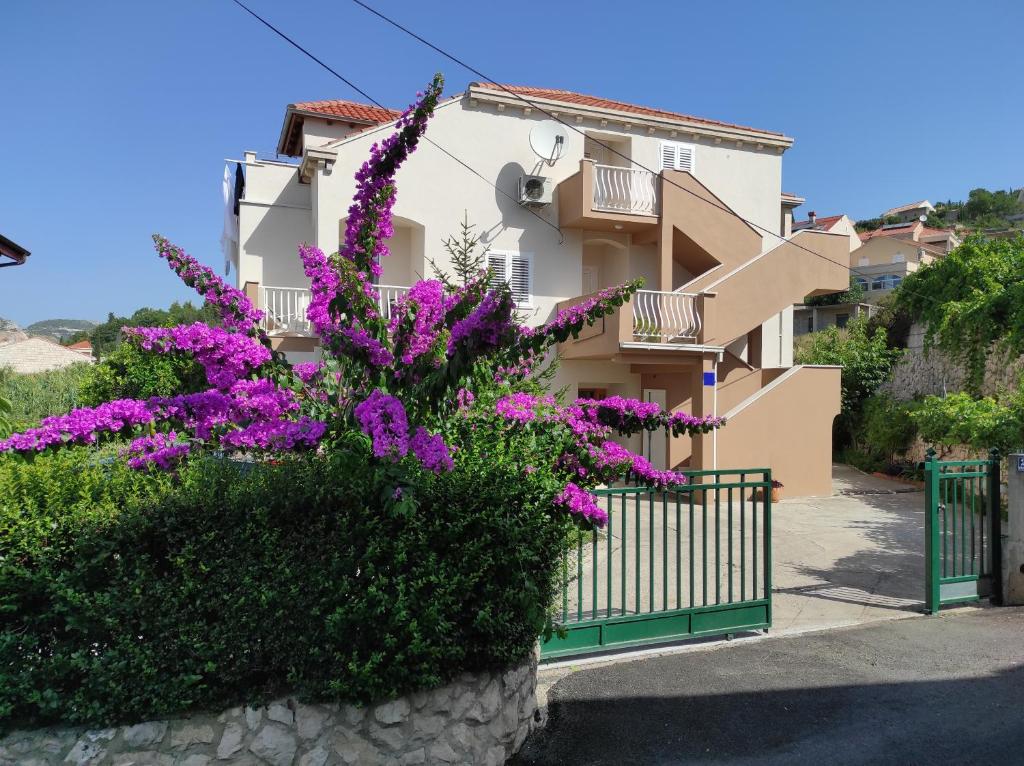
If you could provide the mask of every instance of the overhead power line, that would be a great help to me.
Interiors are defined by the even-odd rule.
[[[393,111],[358,86],[275,26],[238,0],[231,0],[238,6],[270,30],[345,84],[354,91],[374,105],[385,110]],[[559,233],[560,243],[565,239],[559,226],[549,221],[530,208],[520,205],[518,200],[474,168],[425,134],[422,139],[437,149],[515,204],[521,209],[529,213]]]
[[[491,78],[483,72],[450,52],[431,42],[412,30],[360,0],[351,1],[383,21],[401,31],[490,84],[569,129],[579,134],[608,151],[647,172],[658,176],[657,172],[599,139],[589,135],[579,127],[563,119],[543,106]],[[663,181],[715,208],[732,216],[755,229],[763,232],[827,262],[844,267],[856,276],[867,277],[878,276],[859,272],[849,263],[837,261],[789,239],[778,232],[743,217],[729,208],[705,197],[681,185],[667,176],[663,176]],[[914,293],[930,300],[937,300],[931,296]]]

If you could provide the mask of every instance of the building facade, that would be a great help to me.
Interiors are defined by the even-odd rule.
[[[521,312],[530,324],[541,324],[590,293],[634,279],[644,279],[644,287],[624,308],[561,346],[556,387],[566,387],[569,396],[629,396],[657,402],[670,409],[726,416],[729,422],[720,432],[690,439],[652,433],[629,444],[660,466],[693,468],[771,466],[793,495],[830,493],[831,425],[839,410],[839,369],[792,365],[793,305],[812,295],[846,289],[849,277],[849,236],[818,230],[785,232],[787,198],[781,191],[782,157],[793,141],[782,134],[555,90],[475,84],[439,105],[424,141],[399,172],[394,234],[379,286],[383,310],[418,279],[432,277],[431,262],[445,269],[449,260],[442,244],[466,216],[488,248],[488,265],[511,284]],[[290,105],[278,148],[295,161],[268,161],[246,152],[244,193],[238,203],[238,245],[230,255],[237,282],[267,313],[267,329],[280,348],[296,359],[315,357],[318,346],[303,315],[310,290],[296,250],[305,241],[331,253],[339,248],[354,189],[353,174],[368,156],[370,146],[390,133],[396,113],[350,102],[332,101]],[[544,156],[545,139],[561,134],[557,149]],[[469,172],[433,144],[441,146],[485,179]],[[541,108],[571,126],[557,126]]]

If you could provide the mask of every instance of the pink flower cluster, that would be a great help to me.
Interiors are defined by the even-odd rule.
[[[326,429],[325,424],[303,416],[296,419],[295,414],[299,407],[293,393],[265,379],[236,381],[227,391],[212,390],[166,398],[155,397],[145,401],[125,399],[102,404],[97,407],[77,409],[66,415],[47,418],[37,427],[0,441],[0,452],[30,452],[66,444],[95,444],[102,434],[116,435],[141,426],[151,426],[164,422],[177,424],[195,439],[232,448],[289,449],[316,446]],[[135,467],[151,463],[172,462],[189,450],[181,448],[175,437],[159,434],[136,438],[128,448],[138,458]]]
[[[221,389],[229,388],[232,383],[256,370],[271,359],[271,350],[250,336],[216,327],[211,327],[201,322],[170,328],[148,327],[126,327],[121,330],[127,338],[135,339],[143,349],[160,353],[182,352],[191,354],[204,368],[209,384]]]
[[[153,237],[160,257],[164,258],[185,284],[193,288],[218,310],[224,327],[251,334],[264,315],[255,307],[243,292],[227,284],[210,269],[161,236],[157,235]]]
[[[563,489],[554,499],[555,506],[562,508],[570,513],[583,517],[598,526],[602,526],[607,523],[608,517],[607,513],[597,505],[593,495],[572,482],[568,482]]]
[[[371,146],[369,158],[355,174],[357,188],[353,204],[349,209],[344,241],[339,254],[355,263],[360,271],[369,271],[376,277],[380,277],[379,259],[388,255],[388,247],[381,241],[393,237],[392,210],[396,196],[396,188],[393,180],[396,172],[417,146],[419,139],[424,133],[442,90],[443,80],[437,75],[425,92],[418,95],[418,101],[410,106],[396,123],[396,131],[381,142]]]
[[[514,304],[509,293],[493,290],[488,292],[477,306],[468,316],[455,322],[452,327],[447,349],[448,357],[452,356],[461,348],[470,352],[481,353],[497,347],[513,326],[512,319]]]
[[[191,445],[187,442],[178,441],[178,435],[172,431],[166,434],[161,433],[140,437],[133,440],[123,454],[128,456],[128,465],[135,469],[142,469],[152,465],[163,470],[170,470],[190,451]]]
[[[435,473],[453,470],[454,464],[448,447],[440,435],[432,435],[422,427],[418,427],[410,443],[410,448],[423,467]]]
[[[538,419],[537,407],[541,405],[553,406],[555,402],[551,396],[537,397],[524,392],[519,392],[500,397],[496,403],[495,408],[498,415],[507,420],[523,423],[533,421]]]
[[[405,456],[409,450],[408,421],[406,412],[401,400],[376,389],[355,408],[355,415],[363,432],[371,437],[373,453],[377,458],[390,458],[394,460]]]
[[[421,356],[430,350],[443,328],[447,309],[443,283],[437,280],[422,280],[413,285],[407,294],[401,298],[395,306],[390,326],[396,353],[404,365],[410,366]]]
[[[0,452],[24,452],[41,451],[49,447],[67,444],[95,444],[99,433],[119,433],[127,429],[149,423],[153,420],[152,408],[145,402],[129,399],[104,403],[94,408],[79,408],[65,415],[45,417],[38,427],[14,434],[0,442]]]

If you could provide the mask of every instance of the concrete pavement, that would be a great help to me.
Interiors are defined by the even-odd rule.
[[[924,495],[907,484],[870,476],[844,465],[833,466],[834,496],[785,500],[773,507],[774,580],[772,632],[798,632],[915,615],[923,610],[924,586]]]
[[[1020,763],[1024,752],[1024,726],[1020,691],[1024,682],[1024,608],[963,608],[932,617],[880,622],[843,629],[722,644],[715,648],[622,662],[573,673],[550,688],[547,726],[526,745],[516,762],[523,765],[680,764],[821,764]],[[882,556],[880,572],[892,562]]]

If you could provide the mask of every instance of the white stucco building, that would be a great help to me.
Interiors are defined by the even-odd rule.
[[[783,134],[557,90],[475,84],[438,105],[426,135],[488,180],[480,179],[425,140],[399,172],[392,255],[383,262],[382,300],[390,299],[430,272],[429,262],[448,263],[442,241],[457,230],[464,213],[490,249],[489,264],[511,281],[522,312],[536,325],[551,319],[559,308],[599,289],[643,277],[645,289],[617,314],[560,347],[559,381],[571,394],[632,396],[700,414],[729,415],[730,423],[719,435],[679,440],[652,435],[639,447],[660,465],[702,467],[770,464],[796,495],[830,491],[831,423],[839,404],[839,370],[792,366],[793,305],[808,295],[847,288],[850,242],[846,234],[817,230],[789,231],[795,197],[781,193],[783,155],[794,141]],[[345,101],[289,104],[277,152],[294,161],[269,161],[245,152],[245,189],[238,203],[237,244],[228,252],[237,281],[268,313],[267,328],[281,348],[297,359],[317,354],[317,343],[303,317],[309,289],[296,249],[304,241],[331,253],[339,248],[354,187],[353,173],[367,158],[370,145],[388,135],[399,113]],[[560,157],[542,160],[530,142],[550,131],[564,135]],[[529,177],[539,177],[540,200],[522,204],[522,188]],[[560,129],[541,108],[569,125]]]

